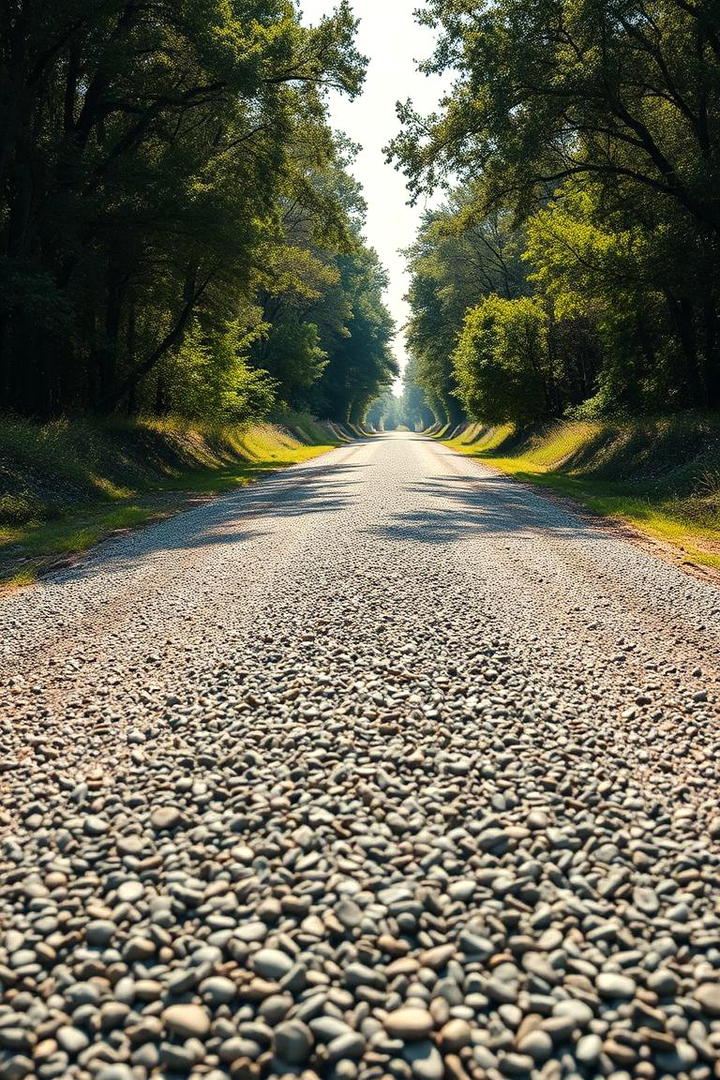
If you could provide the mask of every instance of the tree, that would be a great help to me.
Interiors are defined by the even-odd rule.
[[[454,177],[475,188],[482,211],[510,207],[524,218],[551,199],[560,201],[590,185],[597,196],[593,211],[625,229],[629,219],[648,236],[656,230],[673,238],[676,268],[674,278],[666,264],[661,288],[669,317],[668,335],[677,382],[687,403],[720,405],[720,97],[720,9],[708,0],[690,4],[682,0],[581,0],[498,1],[478,4],[467,0],[428,0],[422,18],[440,31],[439,45],[427,68],[437,72],[452,68],[458,76],[438,116],[421,118],[408,102],[399,109],[405,129],[389,149],[408,176],[414,195]]]
[[[380,397],[376,398],[368,410],[366,420],[374,429],[381,431],[393,431],[403,423],[402,412],[402,401],[390,390],[386,390]]]
[[[529,278],[553,312],[567,399],[573,406],[594,397],[596,406],[607,410],[682,407],[690,397],[683,388],[684,376],[668,344],[674,333],[664,292],[672,290],[677,271],[659,231],[653,233],[632,222],[613,221],[599,207],[600,193],[591,186],[580,192],[574,191],[529,219],[527,226],[528,241],[525,256],[533,271]]]
[[[423,388],[419,383],[417,373],[418,363],[416,358],[410,356],[403,372],[403,392],[400,411],[402,422],[412,431],[425,430],[437,423],[437,418],[428,403],[427,396]]]
[[[361,84],[364,62],[353,46],[355,23],[346,0],[316,27],[302,27],[292,0],[145,0],[55,0],[8,0],[0,16],[2,122],[0,134],[0,387],[4,406],[42,416],[73,408],[133,410],[166,393],[162,383],[187,338],[201,328],[205,343],[222,340],[255,291],[259,252],[277,231],[281,205],[301,147],[318,169],[335,159],[335,147],[325,121],[324,91],[331,86],[353,96]],[[343,212],[328,215],[328,233]]]
[[[394,324],[383,301],[383,295],[387,282],[386,275],[374,250],[361,245],[356,253],[339,257],[340,285],[347,304],[347,320],[341,332],[332,331],[332,344],[328,345],[329,361],[321,377],[306,398],[306,405],[319,415],[358,424],[363,422],[370,404],[384,388],[391,384],[400,372],[390,349],[394,334]]]
[[[252,369],[247,360],[247,339],[238,322],[229,325],[224,335],[206,338],[197,323],[186,336],[181,347],[161,361],[156,382],[154,407],[148,410],[159,414],[172,413],[191,420],[211,418],[219,423],[246,423],[265,419],[274,409],[277,402],[278,384],[264,371]]]
[[[491,295],[468,311],[453,361],[459,396],[465,405],[470,417],[490,424],[510,422],[527,424],[556,414],[555,378],[550,347],[548,317],[541,303],[531,297],[511,300]]]
[[[443,208],[424,215],[415,244],[407,252],[410,275],[409,301],[411,306],[411,316],[406,329],[408,350],[415,361],[414,376],[439,424],[455,426],[463,419],[463,405],[454,391],[453,356],[467,310],[484,295],[499,294],[510,298],[527,292],[526,274],[521,258],[521,240],[507,214],[494,214],[480,219],[474,214],[470,191],[456,190]]]

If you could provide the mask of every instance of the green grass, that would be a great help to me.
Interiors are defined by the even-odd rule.
[[[13,582],[34,580],[46,559],[58,560],[65,556],[84,552],[106,537],[118,531],[135,528],[163,515],[159,509],[134,505],[128,505],[115,508],[96,507],[70,513],[65,517],[50,521],[30,521],[21,526],[0,528],[0,553],[16,556],[14,563],[19,558],[29,563],[20,571],[14,571],[5,566],[5,579]]]
[[[598,514],[625,522],[647,535],[677,548],[686,561],[720,570],[720,417],[700,414],[689,414],[678,417],[616,422],[569,422],[554,425],[541,431],[522,432],[509,425],[488,428],[471,424],[454,440],[445,440],[453,449],[481,459],[521,481],[547,488],[573,499]]]
[[[338,436],[327,427],[301,415],[292,415],[281,425],[264,424],[247,427],[188,424],[178,419],[116,422],[64,421],[43,425],[8,419],[0,421],[0,584],[19,585],[28,583],[59,560],[80,554],[119,530],[133,529],[182,509],[194,497],[208,497],[235,490],[278,468],[306,461],[340,444]]]

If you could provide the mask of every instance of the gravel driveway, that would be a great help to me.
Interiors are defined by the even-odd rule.
[[[353,444],[102,548],[80,564],[0,603],[0,1080],[144,1080],[179,1076],[217,1080],[280,1076],[418,1080],[518,1077],[707,1078],[720,1076],[720,792],[718,786],[720,593],[524,488],[421,436],[396,434]]]

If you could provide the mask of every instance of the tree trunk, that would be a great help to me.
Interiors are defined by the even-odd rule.
[[[144,361],[137,365],[117,386],[104,396],[100,404],[101,408],[111,411],[119,406],[126,397],[138,384],[142,378],[153,370],[164,355],[171,349],[180,346],[196,306],[214,276],[211,271],[199,284],[197,280],[199,269],[197,265],[191,264],[187,267],[183,298],[184,302],[175,322],[157,346]]]
[[[107,288],[103,339],[96,353],[95,362],[99,375],[100,394],[104,395],[116,385],[118,372],[118,353],[121,322],[126,289],[126,280],[116,265],[111,254],[107,276]]]
[[[707,393],[700,372],[697,341],[694,319],[694,305],[687,297],[675,298],[668,294],[667,298],[670,311],[682,352],[685,382],[690,405],[707,407]]]
[[[713,296],[707,296],[703,305],[704,337],[704,377],[708,407],[714,410],[720,409],[720,323],[716,301]]]

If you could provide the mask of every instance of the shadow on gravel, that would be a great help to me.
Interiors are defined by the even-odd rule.
[[[249,519],[260,517],[286,518],[336,512],[346,508],[351,504],[352,487],[362,482],[351,475],[356,470],[371,466],[350,464],[330,464],[326,467],[310,466],[297,467],[265,477],[258,483],[229,494],[210,499],[201,505],[134,533],[107,541],[96,548],[88,559],[52,575],[47,581],[63,584],[100,574],[118,576],[141,568],[144,558],[152,559],[164,552],[183,552],[224,545],[235,547],[271,534],[269,530],[249,528]],[[148,563],[148,572],[152,573],[152,563]]]
[[[549,503],[502,476],[490,476],[477,480],[461,476],[428,477],[407,489],[431,499],[433,503],[425,508],[393,515],[387,524],[374,526],[368,531],[395,541],[417,541],[438,545],[448,545],[470,535],[484,533],[517,540],[551,536],[578,539],[602,539],[592,525]]]

